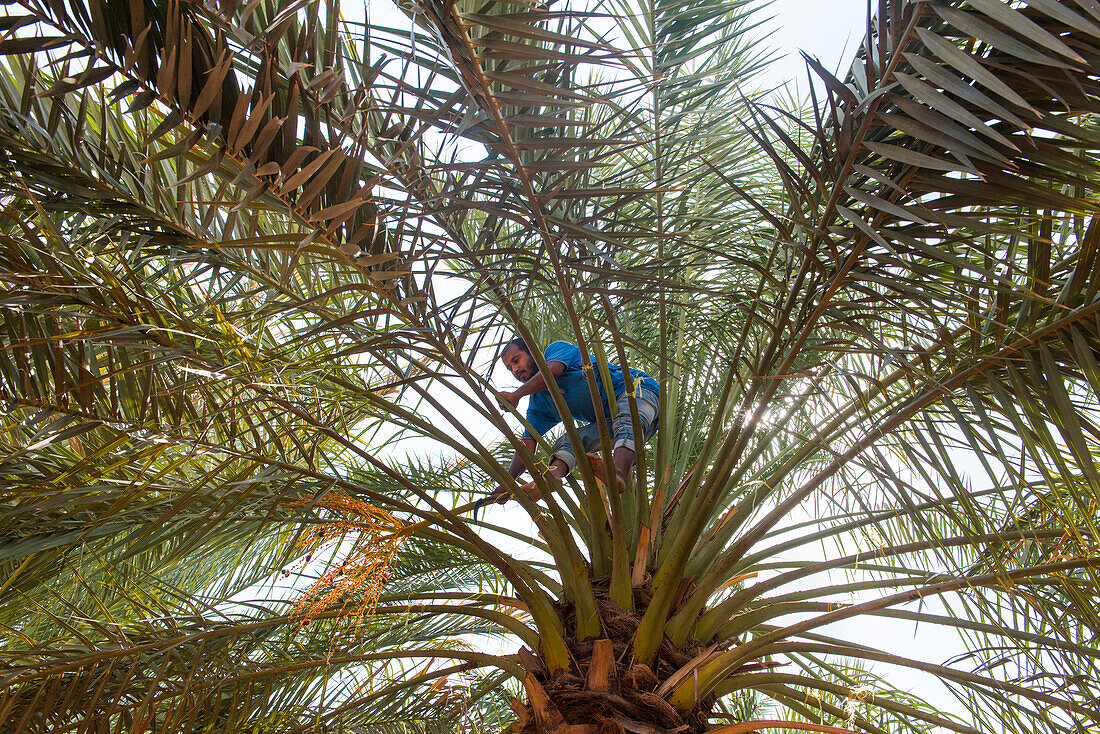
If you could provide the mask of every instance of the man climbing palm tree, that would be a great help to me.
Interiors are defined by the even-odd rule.
[[[629,398],[633,395],[644,437],[646,441],[656,432],[659,394],[659,385],[650,375],[630,368],[631,382],[629,391],[621,366],[607,364],[618,411],[612,418],[599,366],[595,371],[603,415],[610,421],[610,430],[613,441],[613,463],[619,490],[625,490],[625,478],[635,460],[635,438]],[[591,363],[585,364],[580,350],[576,345],[563,341],[553,341],[544,351],[544,360],[573,418],[588,422],[578,430],[584,451],[591,460],[599,461],[591,452],[598,451],[599,439],[597,417],[585,371],[592,368]],[[523,383],[516,391],[501,393],[502,400],[517,408],[521,397],[529,396],[526,419],[537,432],[544,434],[562,420],[547,387],[547,382],[523,338],[515,338],[506,345],[500,357],[511,373]],[[576,467],[576,447],[571,444],[568,435],[562,435],[554,445],[548,473],[559,481]],[[525,468],[518,451],[513,457],[508,472],[515,479]],[[534,439],[526,429],[521,440],[531,452],[536,447]],[[532,481],[522,488],[533,500],[540,496]],[[502,488],[493,495],[501,501],[507,501],[507,490]]]

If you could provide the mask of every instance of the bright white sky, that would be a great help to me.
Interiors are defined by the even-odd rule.
[[[842,78],[850,65],[856,49],[866,33],[867,0],[773,0],[770,10],[774,18],[765,28],[772,31],[771,42],[785,56],[775,62],[768,76],[777,83],[794,80],[801,90],[807,90],[806,66],[798,51],[803,50],[819,59],[825,67]]]

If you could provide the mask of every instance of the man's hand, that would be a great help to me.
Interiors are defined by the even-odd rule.
[[[512,499],[512,492],[504,487],[500,487],[486,498],[485,504],[504,504]],[[524,492],[530,501],[537,502],[542,499],[542,495],[534,481],[521,485],[520,489]]]
[[[505,487],[501,486],[492,492],[486,499],[486,504],[506,504],[511,498],[511,492]]]
[[[483,498],[475,502],[472,509],[474,522],[477,522],[477,515],[480,508],[490,504],[503,504],[507,502],[511,496],[509,491],[503,487],[498,487],[495,491]]]
[[[519,395],[515,392],[501,392],[499,401],[502,408],[506,409],[509,405],[514,408],[518,408],[519,401],[523,396]]]

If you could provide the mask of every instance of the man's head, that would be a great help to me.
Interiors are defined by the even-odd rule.
[[[526,382],[538,372],[538,368],[528,347],[522,338],[515,338],[506,344],[501,354],[501,359],[508,370],[521,382]]]

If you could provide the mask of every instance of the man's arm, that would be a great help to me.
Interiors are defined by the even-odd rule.
[[[538,393],[547,389],[547,383],[541,371],[539,371],[514,392],[502,392],[501,397],[517,408],[519,400],[525,396]],[[546,364],[555,380],[562,375],[566,368],[565,363],[558,361],[551,361]]]
[[[511,497],[511,493],[509,489],[500,484],[485,501],[493,502],[501,504],[506,503]],[[515,451],[508,470],[508,474],[514,479],[524,472],[526,468],[521,458],[519,451]],[[524,437],[520,439],[523,444],[529,451],[534,452],[536,445],[536,441],[532,438]],[[531,497],[529,492],[528,495],[533,501],[537,501],[538,497]]]
[[[547,389],[547,383],[541,371],[539,371],[522,385],[515,392],[501,392],[501,399],[517,408],[519,400],[524,396],[538,393]],[[514,479],[523,473],[526,469],[519,451],[515,451],[507,473]],[[555,380],[563,374],[566,369],[566,364],[560,361],[554,360],[547,363],[548,368]],[[506,501],[511,494],[503,486],[494,491],[494,497],[499,496],[501,502]],[[529,451],[534,452],[536,445],[535,438],[523,437],[520,440]],[[528,419],[532,419],[529,410]]]
[[[514,453],[508,472],[513,479],[517,477],[525,471],[525,466],[521,458],[519,450]],[[536,441],[532,438],[521,438],[520,440],[529,451],[534,452],[536,445]]]

